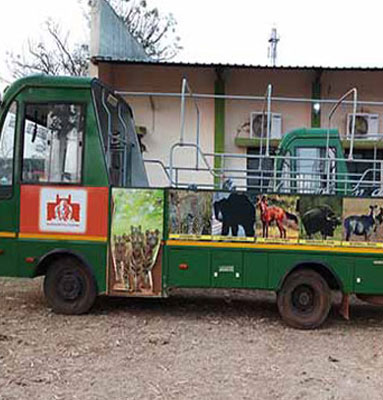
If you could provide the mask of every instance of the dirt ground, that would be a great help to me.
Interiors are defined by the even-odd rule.
[[[206,291],[178,292],[168,299],[151,300],[100,298],[91,314],[79,317],[55,315],[47,307],[41,291],[41,281],[0,279],[0,400],[67,399],[261,399],[383,399],[383,308],[353,303],[351,310],[352,321],[348,322],[333,312],[325,326],[317,331],[299,331],[286,327],[279,318],[273,294],[260,292]]]

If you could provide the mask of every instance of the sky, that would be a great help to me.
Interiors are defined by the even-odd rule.
[[[149,4],[156,6],[164,13],[172,12],[178,22],[178,33],[181,37],[184,50],[177,56],[177,60],[186,61],[259,64],[268,65],[267,53],[268,40],[272,27],[277,27],[279,37],[277,65],[354,66],[374,66],[383,67],[383,5],[380,1],[308,0],[230,0],[147,0]],[[17,51],[26,47],[28,38],[37,39],[42,35],[43,21],[50,17],[60,21],[64,30],[70,30],[71,40],[84,39],[87,30],[79,0],[21,0],[15,1],[3,0],[1,4],[0,39],[0,78],[8,80],[12,79],[5,63],[7,49]]]

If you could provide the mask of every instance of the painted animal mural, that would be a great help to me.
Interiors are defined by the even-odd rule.
[[[131,226],[131,230],[129,235],[125,234],[121,236],[114,236],[114,256],[115,274],[116,284],[114,288],[124,290],[128,289],[129,293],[140,292],[153,289],[152,269],[155,262],[156,250],[159,244],[160,238],[160,232],[158,229],[154,230],[147,230],[143,234],[141,225],[137,227]]]
[[[124,280],[127,275],[127,258],[128,244],[124,236],[120,236],[114,235],[114,278],[117,283],[123,284]]]
[[[232,193],[228,198],[222,199],[214,202],[213,206],[214,208],[214,215],[217,220],[222,222],[222,226],[221,235],[225,236],[229,235],[230,229],[232,236],[237,236],[239,227],[242,226],[247,237],[253,237],[255,233],[254,227],[255,221],[255,208],[246,195],[237,193]]]
[[[344,225],[346,237],[346,241],[350,241],[351,235],[364,236],[365,241],[369,240],[373,232],[375,232],[377,228],[378,221],[375,216],[374,213],[378,205],[369,205],[370,210],[369,213],[365,215],[352,215],[344,219]],[[379,220],[382,218],[381,215]]]
[[[301,218],[302,224],[309,239],[312,239],[313,234],[320,232],[323,240],[326,240],[327,237],[333,237],[335,229],[341,224],[341,219],[336,216],[332,208],[328,204],[324,204],[317,207],[311,209],[307,211],[303,214]]]
[[[145,235],[145,247],[144,254],[145,258],[143,270],[143,287],[146,289],[151,289],[153,285],[152,277],[151,272],[155,262],[155,250],[159,242],[160,237],[160,233],[158,229],[154,230],[146,230]]]
[[[263,238],[268,238],[269,231],[269,227],[271,223],[275,222],[278,228],[280,234],[280,238],[286,238],[286,230],[285,225],[288,219],[292,221],[298,225],[298,220],[297,216],[287,211],[280,207],[276,206],[269,206],[266,196],[262,196],[257,202],[257,205],[260,211],[260,217],[262,224],[262,232]]]

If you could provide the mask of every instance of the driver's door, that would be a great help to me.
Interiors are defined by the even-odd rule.
[[[15,260],[15,249],[17,233],[18,221],[17,207],[19,194],[18,186],[16,185],[15,160],[17,152],[15,151],[16,145],[16,135],[19,119],[17,114],[18,108],[16,101],[14,101],[3,114],[3,116],[0,121],[0,276],[17,276],[18,272]]]

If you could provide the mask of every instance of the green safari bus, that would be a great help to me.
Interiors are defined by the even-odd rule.
[[[218,171],[214,171],[214,183],[208,188],[193,183],[177,186],[171,179],[168,187],[150,187],[131,108],[122,97],[96,79],[68,77],[31,76],[16,81],[5,91],[0,108],[0,275],[6,277],[44,277],[44,291],[48,305],[57,313],[80,314],[89,311],[98,295],[159,298],[168,296],[172,288],[231,288],[276,291],[278,309],[283,320],[293,327],[307,329],[319,327],[328,317],[334,290],[342,293],[341,314],[347,319],[349,315],[349,298],[353,293],[364,301],[381,304],[383,292],[383,197],[381,193],[381,161],[357,176],[355,166],[346,158],[337,129],[298,129],[285,134],[275,154],[254,156],[258,166],[248,173],[248,187],[243,189],[230,186],[230,179],[217,179]],[[172,168],[164,167],[166,174],[172,179]]]

